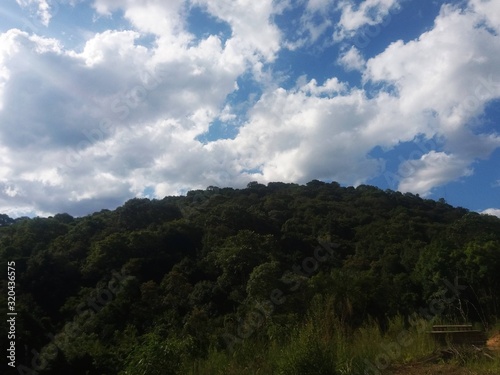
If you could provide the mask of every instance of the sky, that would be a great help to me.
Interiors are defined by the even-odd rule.
[[[368,184],[434,199],[444,198],[449,204],[500,217],[500,2],[496,0],[162,0],[2,0],[0,7],[0,212],[12,216],[47,216],[64,212],[78,217],[103,209],[113,209],[134,197],[161,198],[211,186],[242,188],[253,180],[263,184],[278,181],[304,184],[314,179],[350,186]]]

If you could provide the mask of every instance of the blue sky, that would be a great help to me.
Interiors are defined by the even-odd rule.
[[[225,0],[5,0],[0,6],[0,212],[14,216],[45,216],[64,211],[79,217],[104,208],[114,208],[133,197],[159,198],[213,185],[243,188],[249,181],[306,183],[311,180],[337,181],[343,185],[373,184],[381,188],[410,192],[434,199],[445,198],[450,204],[500,216],[500,2],[493,0],[434,1],[428,0]]]

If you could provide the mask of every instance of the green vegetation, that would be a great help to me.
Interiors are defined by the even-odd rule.
[[[439,349],[426,332],[434,322],[458,323],[473,322],[487,329],[495,326],[500,314],[500,219],[413,195],[381,190],[364,184],[356,188],[314,180],[304,186],[283,183],[251,184],[245,189],[211,187],[160,200],[133,199],[114,211],[106,210],[78,219],[62,213],[49,218],[13,219],[0,214],[0,268],[7,271],[7,262],[16,262],[16,363],[19,367],[12,374],[226,374],[383,374],[389,366],[420,360]],[[455,361],[487,373],[498,368],[498,360],[482,360],[463,352]],[[8,285],[4,277],[0,299],[0,314],[6,317]],[[7,337],[7,325],[1,325],[0,337]]]

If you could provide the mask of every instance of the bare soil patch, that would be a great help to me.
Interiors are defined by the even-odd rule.
[[[500,351],[500,331],[496,333],[491,337],[487,340],[487,347],[491,350]]]

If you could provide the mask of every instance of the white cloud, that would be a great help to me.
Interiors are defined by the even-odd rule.
[[[404,191],[409,191],[421,194],[425,196],[429,194],[433,188],[458,179],[462,177],[470,176],[473,172],[469,167],[470,160],[461,160],[458,156],[447,154],[443,152],[438,152],[432,151],[422,156],[419,160],[410,160],[402,163],[400,167],[399,174],[403,178],[399,186],[399,190]]]
[[[364,70],[366,62],[358,49],[353,45],[349,50],[345,52],[339,57],[338,62],[340,64],[348,71],[352,71],[355,70],[360,71]]]
[[[364,75],[365,82],[383,83],[393,85],[400,117],[405,119],[404,127],[407,119],[420,114],[428,114],[427,127],[423,121],[420,125],[421,132],[431,139],[435,135],[445,138],[444,153],[428,155],[418,163],[415,174],[402,180],[399,190],[409,190],[428,193],[433,187],[472,173],[469,166],[478,158],[487,158],[491,152],[500,146],[500,137],[498,133],[490,133],[480,134],[482,129],[474,126],[474,119],[482,113],[486,105],[492,100],[500,97],[500,78],[497,67],[500,66],[500,38],[481,26],[486,15],[478,15],[470,10],[464,11],[446,4],[437,18],[433,29],[423,34],[416,40],[405,43],[399,41],[392,44],[382,53],[369,60]],[[414,134],[418,134],[417,128]]]
[[[12,30],[0,35],[0,124],[0,162],[0,210],[11,212],[26,212],[29,207],[40,213],[68,211],[76,215],[114,206],[152,186],[158,192],[177,193],[188,188],[203,188],[209,185],[245,183],[247,179],[238,177],[237,166],[231,161],[230,150],[214,147],[210,150],[195,138],[206,132],[214,119],[232,120],[235,116],[225,102],[228,94],[237,89],[236,79],[252,68],[257,78],[261,72],[255,67],[273,60],[279,48],[280,32],[269,20],[274,9],[271,1],[248,4],[244,2],[206,3],[205,8],[232,26],[234,35],[223,43],[216,34],[197,40],[183,28],[183,2],[147,1],[143,3],[98,0],[95,4],[96,11],[105,16],[121,8],[137,30],[109,31],[95,34],[80,51],[65,50],[54,40]],[[156,42],[150,49],[136,44],[136,39],[145,33],[156,33]],[[164,18],[166,23],[155,24],[148,15]]]
[[[266,182],[279,180],[305,182],[315,178],[330,178],[348,183],[357,184],[377,174],[380,168],[379,161],[367,158],[366,155],[372,147],[372,140],[359,135],[377,114],[378,110],[376,102],[366,99],[361,91],[355,90],[347,93],[345,85],[330,79],[320,86],[315,80],[311,80],[295,90],[278,89],[265,93],[251,112],[249,121],[241,130],[235,140],[230,143],[237,152],[235,156],[241,171],[246,171],[250,179]],[[218,144],[229,143],[225,141]]]
[[[485,210],[484,210],[480,213],[488,215],[496,216],[500,218],[500,209],[494,208],[490,208]]]
[[[35,8],[35,12],[40,21],[44,26],[48,26],[52,17],[51,8],[47,0],[16,0],[17,4],[23,8],[31,9]]]
[[[337,78],[332,78],[326,80],[322,86],[318,86],[317,80],[313,79],[299,88],[301,90],[307,93],[311,94],[315,96],[328,95],[328,96],[335,95],[345,92],[347,88],[346,84],[341,83]]]
[[[85,138],[83,132],[94,128],[101,119],[113,113],[112,100],[114,96],[120,96],[127,88],[140,83],[137,68],[144,60],[140,50],[133,45],[133,39],[125,32],[107,33],[103,36],[98,33],[96,40],[106,39],[115,43],[113,48],[119,53],[108,53],[107,46],[104,42],[99,46],[101,54],[106,61],[89,68],[85,63],[93,59],[97,61],[96,55],[90,47],[79,55],[64,52],[54,43],[49,40],[29,35],[17,30],[11,30],[0,37],[7,42],[2,54],[3,66],[6,78],[3,82],[3,110],[0,114],[1,123],[0,133],[11,150],[26,147],[36,150],[56,147],[73,146]]]
[[[432,30],[421,35],[419,39],[405,44],[401,41],[392,44],[381,54],[368,61],[365,79],[373,81],[385,81],[396,84],[404,111],[429,108],[437,111],[449,127],[453,128],[481,112],[486,102],[500,95],[500,79],[496,68],[500,63],[500,58],[497,53],[491,52],[500,50],[500,38],[475,25],[477,20],[476,14],[462,12],[449,6],[443,6],[440,16],[436,19],[435,26]]]
[[[327,9],[333,4],[332,0],[308,0],[306,6],[306,10],[312,12],[326,12]]]
[[[334,23],[331,16],[335,8],[334,3],[330,0],[308,0],[304,13],[301,18],[301,32],[306,34],[309,43],[313,43],[328,30],[332,27]],[[304,43],[305,39],[301,42]]]
[[[277,26],[271,21],[271,17],[282,10],[282,5],[278,2],[270,0],[253,1],[243,0],[224,1],[214,0],[194,0],[193,3],[203,7],[211,14],[217,18],[226,22],[231,26],[233,36],[227,43],[226,47],[236,55],[241,55],[249,57],[258,54],[258,57],[262,57],[264,61],[269,62],[273,61],[280,48],[281,37],[281,33]],[[256,59],[249,59],[250,62],[255,63]]]
[[[341,12],[340,20],[337,26],[334,38],[337,40],[341,40],[354,35],[361,28],[368,25],[377,25],[388,21],[391,13],[399,12],[400,0],[365,0],[358,4],[356,2],[349,0],[342,0],[338,2],[338,8]]]
[[[174,48],[178,47],[179,43],[183,44],[189,42],[191,37],[184,31],[184,22],[182,16],[182,12],[185,2],[184,0],[171,0],[167,1],[157,0],[145,0],[141,1],[131,0],[125,0],[121,1],[113,0],[95,0],[93,6],[100,15],[111,17],[114,11],[121,10],[124,12],[124,17],[130,21],[138,31],[145,33],[151,33],[164,38],[174,44]]]
[[[493,28],[496,32],[500,32],[500,2],[493,0],[468,0],[471,7],[476,13],[482,17],[489,27]]]
[[[305,3],[305,10],[302,15],[300,21],[300,26],[297,31],[300,36],[297,40],[289,43],[292,49],[305,44],[310,44],[318,42],[322,36],[328,35],[328,39],[321,40],[323,47],[346,39],[355,37],[359,33],[363,34],[365,27],[380,25],[386,26],[391,20],[392,16],[400,11],[400,6],[401,0],[364,0],[360,1],[346,0],[308,0]],[[363,43],[360,38],[359,43]]]
[[[93,7],[103,17],[114,16],[121,9],[134,30],[110,30],[94,34],[79,51],[65,50],[58,41],[13,30],[0,35],[0,211],[48,213],[67,211],[77,215],[121,204],[126,199],[152,188],[157,196],[213,185],[243,186],[251,180],[306,182],[315,178],[336,180],[348,184],[359,184],[381,174],[385,162],[367,156],[376,145],[388,150],[419,135],[443,139],[443,150],[426,152],[422,157],[400,165],[400,189],[427,194],[435,187],[470,175],[475,159],[488,157],[500,144],[500,135],[477,126],[474,120],[491,100],[500,97],[500,38],[489,30],[499,25],[491,2],[471,1],[472,7],[465,12],[446,5],[437,19],[434,28],[409,43],[397,42],[366,62],[356,48],[345,51],[338,60],[345,68],[363,71],[363,88],[354,88],[332,75],[322,80],[303,77],[294,88],[280,88],[272,73],[273,61],[287,42],[272,18],[282,10],[285,2],[240,0],[234,1],[197,0],[190,2],[231,27],[231,34],[225,41],[217,34],[196,37],[187,30],[185,13],[189,11],[188,2],[151,0],[138,1],[96,0]],[[342,1],[340,9],[354,18],[339,24],[346,33],[364,25],[379,22],[397,5],[397,1],[366,1],[357,6]],[[263,95],[247,102],[245,112],[228,102],[228,96],[238,90],[237,80],[250,75],[260,81]],[[235,138],[203,143],[197,140],[217,120],[238,124],[239,131]],[[330,16],[332,1],[309,0],[308,11]],[[147,34],[155,40],[148,46],[139,45],[139,39]],[[375,85],[377,92],[366,92]]]

